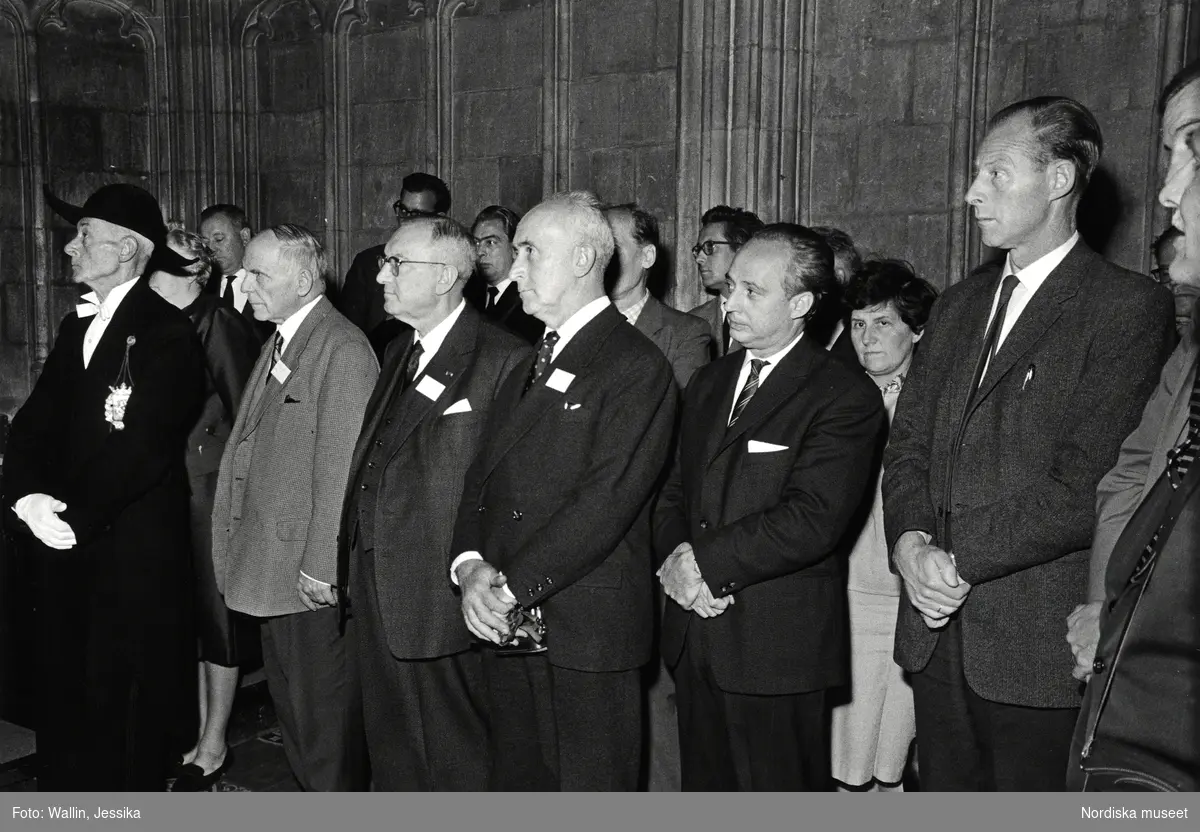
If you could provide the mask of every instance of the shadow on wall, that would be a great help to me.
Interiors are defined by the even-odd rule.
[[[1113,235],[1125,212],[1121,190],[1111,173],[1102,166],[1096,170],[1081,201],[1078,213],[1078,228],[1083,239],[1093,249],[1106,257],[1111,255],[1110,249]]]

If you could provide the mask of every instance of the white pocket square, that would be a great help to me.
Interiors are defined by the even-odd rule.
[[[467,399],[463,399],[454,403],[447,408],[442,415],[450,415],[460,413],[470,412],[472,409]]]
[[[788,446],[758,441],[756,440],[749,440],[748,445],[748,453],[768,453],[788,450]]]

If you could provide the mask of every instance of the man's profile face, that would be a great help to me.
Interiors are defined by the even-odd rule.
[[[1020,115],[1005,120],[986,135],[977,155],[975,178],[966,194],[966,201],[973,209],[983,242],[994,248],[1009,250],[1017,248],[1032,238],[1049,222],[1052,199],[1053,170],[1039,163],[1035,156],[1037,145],[1032,125],[1028,116]]]
[[[565,319],[559,314],[565,297],[576,282],[573,260],[578,242],[569,221],[556,215],[552,207],[537,207],[524,217],[518,226],[513,244],[515,255],[510,275],[519,288],[524,310],[550,326],[560,325]]]
[[[217,266],[224,275],[232,275],[242,268],[246,244],[250,239],[249,229],[237,229],[234,223],[224,214],[216,214],[201,222],[200,234],[212,249]]]
[[[1196,151],[1200,148],[1196,140],[1200,132],[1200,78],[1187,85],[1168,101],[1164,112],[1162,128],[1162,142],[1169,155],[1168,166],[1158,198],[1161,204],[1172,211],[1172,224],[1177,228],[1184,230],[1179,210],[1184,193],[1195,178],[1198,164]]]
[[[472,235],[476,241],[476,249],[478,257],[478,266],[490,285],[495,285],[508,277],[513,261],[513,250],[512,241],[507,235],[504,222],[499,219],[489,219],[476,224],[472,230]]]
[[[708,254],[702,249],[693,256],[704,287],[710,291],[721,291],[725,284],[725,279],[735,255],[735,249],[729,242],[724,222],[714,222],[702,226],[697,236],[696,247],[703,247],[709,242],[712,253]]]
[[[76,235],[65,245],[64,250],[71,260],[72,282],[92,285],[116,274],[120,267],[120,253],[122,240],[130,233],[120,226],[96,218],[86,217],[78,221]]]
[[[402,224],[385,245],[384,257],[394,257],[401,261],[394,275],[391,262],[384,262],[376,279],[383,287],[385,312],[392,317],[410,324],[422,320],[437,304],[436,284],[443,271],[441,267],[423,261],[441,261],[431,238],[430,223],[423,222]]]
[[[246,248],[244,264],[247,274],[243,282],[243,289],[256,319],[281,324],[310,299],[300,296],[300,285],[301,271],[290,258],[282,256],[283,247],[272,232],[267,231],[255,236]]]
[[[804,292],[790,298],[785,291],[785,271],[789,258],[788,252],[782,243],[752,239],[736,253],[726,279],[728,291],[725,307],[731,336],[745,347],[763,354],[782,348],[790,340],[799,297],[810,294]]]

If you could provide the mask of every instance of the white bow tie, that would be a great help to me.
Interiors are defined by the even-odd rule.
[[[82,319],[99,314],[102,320],[106,321],[110,318],[111,314],[102,304],[98,302],[98,297],[93,293],[89,293],[81,297],[81,301],[76,308],[77,316]]]

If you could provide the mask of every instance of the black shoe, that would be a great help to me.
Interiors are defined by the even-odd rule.
[[[181,766],[170,791],[175,792],[198,792],[211,790],[227,770],[231,767],[234,757],[232,748],[228,748],[224,759],[220,766],[209,774],[205,774],[201,767],[193,763]]]

